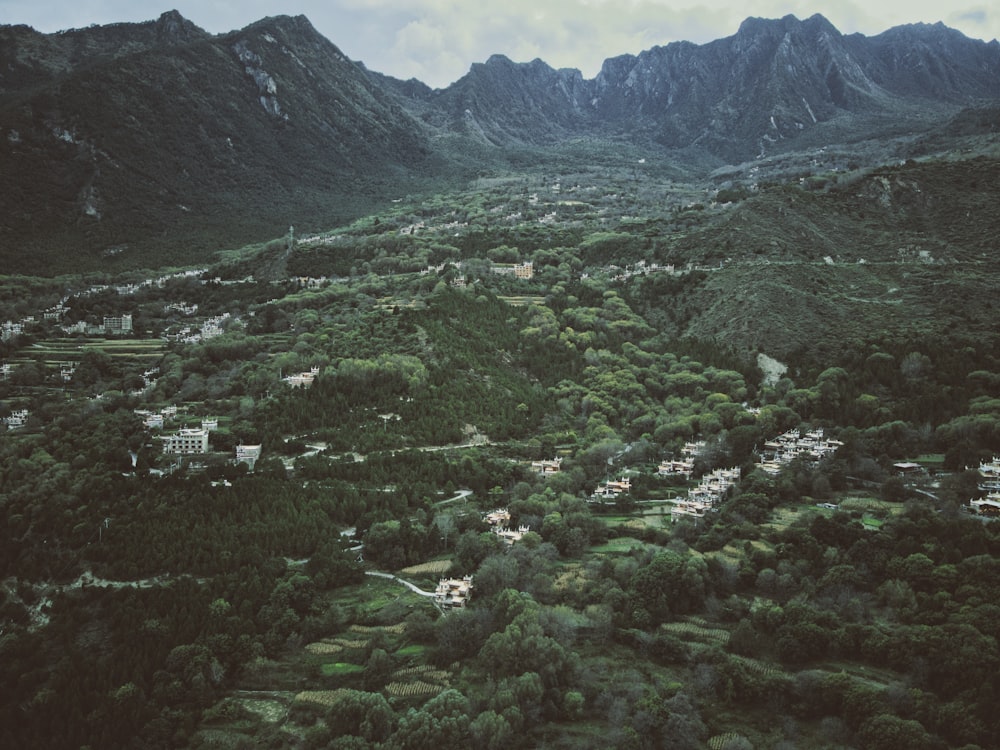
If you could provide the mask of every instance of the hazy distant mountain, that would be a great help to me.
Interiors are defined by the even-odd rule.
[[[440,109],[440,123],[465,131],[477,130],[496,143],[524,142],[542,144],[581,133],[619,135],[650,140],[668,148],[698,147],[728,161],[750,158],[831,123],[857,137],[889,123],[901,128],[954,113],[956,106],[1000,99],[1000,44],[971,40],[941,24],[898,27],[875,37],[841,34],[821,15],[800,21],[790,15],[780,20],[747,19],[734,36],[703,45],[681,42],[607,60],[594,80],[584,80],[576,70],[555,70],[540,61],[517,65],[502,56],[494,56],[448,88],[437,92],[416,92],[415,97]]]
[[[348,59],[302,16],[266,18],[242,30],[214,37],[172,11],[154,22],[104,26],[47,35],[22,26],[0,28],[0,259],[8,269],[33,271],[189,262],[214,250],[282,234],[290,223],[319,228],[365,212],[386,199],[498,164],[521,147],[537,149],[574,139],[615,139],[665,151],[681,150],[716,165],[830,141],[845,142],[891,133],[929,130],[968,105],[1000,100],[1000,43],[971,40],[939,24],[898,27],[875,37],[841,34],[823,18],[748,19],[734,36],[703,45],[677,43],[607,60],[597,78],[586,80],[576,70],[556,70],[539,60],[520,65],[495,55],[443,91],[379,75]]]

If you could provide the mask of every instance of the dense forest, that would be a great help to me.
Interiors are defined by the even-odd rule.
[[[106,277],[0,278],[0,320],[9,320],[0,352],[0,537],[0,742],[4,747],[277,748],[619,747],[624,748],[991,748],[998,744],[1000,601],[1000,527],[969,504],[990,492],[978,468],[1000,453],[1000,345],[993,301],[974,294],[996,280],[975,258],[936,263],[894,251],[867,264],[811,257],[734,258],[723,242],[733,211],[766,213],[776,200],[815,209],[817,185],[727,186],[721,200],[669,199],[625,173],[606,172],[478,182],[470,191],[398,206],[318,237],[277,239],[194,270]],[[821,433],[837,442],[822,458],[804,453],[769,471],[765,453],[778,435]],[[717,468],[740,474],[703,514],[679,514],[680,504]],[[447,608],[428,595],[441,577],[473,579],[469,606]],[[208,430],[209,450],[192,455],[164,452],[170,435]],[[503,507],[519,536],[509,545],[485,514]],[[680,475],[659,469],[692,449],[691,471]],[[836,182],[824,188],[834,209],[850,198]],[[944,294],[951,318],[921,305]],[[261,446],[256,462],[234,460],[245,446]],[[764,318],[749,278],[768,296]],[[761,347],[787,330],[783,349]],[[701,255],[680,256],[701,235]]]

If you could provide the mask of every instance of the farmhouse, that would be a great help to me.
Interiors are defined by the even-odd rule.
[[[256,461],[260,458],[262,445],[245,445],[241,444],[235,447],[235,464],[245,463],[248,467],[249,471],[253,472]]]
[[[287,376],[283,378],[283,381],[293,388],[310,388],[319,372],[320,368],[316,366],[310,369],[310,371]]]
[[[490,530],[503,541],[506,545],[511,546],[531,530],[528,526],[522,525],[516,531],[508,528],[496,526]]]
[[[555,458],[557,459],[547,460],[532,461],[531,468],[536,472],[543,475],[548,475],[558,473],[560,469],[562,458]]]
[[[618,480],[609,480],[598,486],[592,496],[594,500],[610,499],[614,499],[623,494],[628,494],[631,490],[631,480],[625,476]]]
[[[442,607],[453,608],[464,608],[470,599],[473,587],[471,574],[460,579],[440,579],[434,594],[434,602]]]
[[[510,511],[506,508],[498,508],[484,514],[484,519],[490,526],[502,526],[510,522],[511,518]]]

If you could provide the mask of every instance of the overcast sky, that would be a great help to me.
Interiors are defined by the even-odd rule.
[[[682,40],[703,43],[734,34],[745,17],[779,18],[790,13],[804,20],[818,11],[844,33],[876,34],[903,23],[941,21],[970,37],[989,41],[1000,37],[1000,5],[994,0],[907,0],[799,2],[795,0],[288,0],[0,0],[0,24],[26,24],[44,32],[124,21],[147,21],[172,8],[212,34],[241,28],[269,14],[307,15],[315,27],[349,56],[374,70],[404,79],[414,77],[434,87],[444,87],[466,73],[472,63],[485,61],[492,53],[503,53],[518,63],[540,58],[554,67],[577,67],[588,79],[595,76],[605,58]]]

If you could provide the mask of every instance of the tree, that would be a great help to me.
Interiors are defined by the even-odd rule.
[[[392,738],[390,746],[402,750],[463,750],[468,747],[471,739],[471,722],[469,716],[470,707],[467,699],[455,689],[448,689],[433,698],[420,710],[410,709],[400,720],[398,729]]]
[[[864,722],[858,730],[858,735],[863,746],[872,750],[897,750],[902,747],[911,750],[930,750],[938,746],[920,722],[910,719],[904,719],[888,714],[881,714]]]
[[[327,723],[335,735],[350,735],[359,737],[369,742],[383,742],[390,737],[396,720],[396,714],[389,705],[384,696],[378,693],[347,690],[333,705],[327,715]]]

